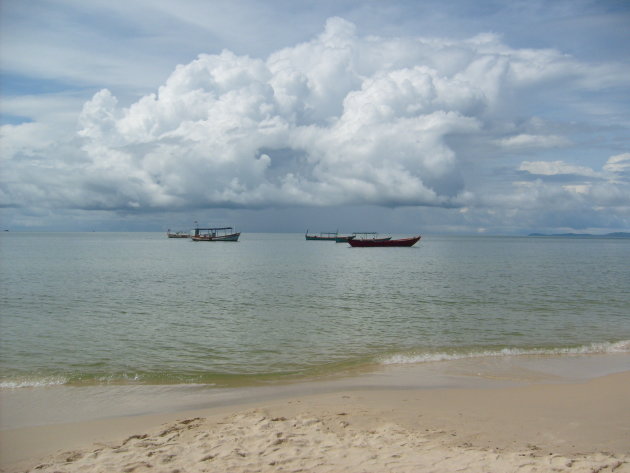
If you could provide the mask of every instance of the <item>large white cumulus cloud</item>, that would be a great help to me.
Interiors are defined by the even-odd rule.
[[[462,170],[462,159],[450,142],[451,136],[486,136],[488,146],[511,148],[520,146],[559,147],[569,142],[553,134],[531,135],[515,128],[512,134],[491,135],[492,128],[505,113],[506,104],[518,91],[551,81],[575,79],[588,88],[592,76],[578,63],[553,50],[515,50],[505,46],[497,36],[485,34],[463,41],[432,39],[359,37],[353,24],[339,18],[331,18],[320,35],[308,42],[280,50],[263,60],[238,55],[226,50],[218,54],[202,54],[189,64],[179,65],[155,94],[146,95],[129,106],[121,106],[110,90],[103,89],[84,105],[79,120],[76,152],[54,155],[54,147],[38,151],[52,171],[44,176],[27,170],[41,165],[41,159],[13,160],[13,174],[29,175],[30,183],[54,196],[50,205],[83,209],[170,209],[197,207],[261,207],[292,205],[328,205],[351,204],[455,206],[474,201]],[[20,195],[20,205],[29,205],[28,193],[15,191],[21,184],[18,178],[3,185],[6,199]]]
[[[117,196],[122,192],[130,205],[162,207],[195,205],[208,206],[263,206],[289,204],[343,204],[352,203],[446,205],[463,190],[454,153],[443,140],[448,134],[474,131],[480,124],[470,112],[484,108],[489,100],[476,84],[445,75],[423,61],[420,49],[428,47],[409,40],[358,39],[352,24],[337,18],[329,20],[323,33],[310,42],[276,52],[265,61],[238,56],[226,50],[216,56],[203,54],[189,64],[177,67],[157,94],[146,96],[128,108],[120,108],[111,93],[104,89],[85,105],[80,120],[84,151],[89,155],[93,176],[115,185],[119,176]],[[111,201],[114,206],[125,205],[120,199]]]

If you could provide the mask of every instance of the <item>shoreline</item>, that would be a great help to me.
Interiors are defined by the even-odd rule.
[[[572,357],[534,357],[433,363],[417,365],[381,367],[376,371],[342,379],[330,379],[285,385],[219,391],[197,386],[143,386],[46,389],[15,392],[13,398],[26,398],[22,413],[31,406],[34,418],[47,411],[51,417],[47,421],[8,425],[16,401],[3,394],[0,415],[0,469],[9,473],[48,464],[37,471],[122,470],[135,462],[140,466],[129,471],[143,471],[142,461],[151,465],[151,471],[199,471],[211,467],[223,471],[245,471],[258,461],[261,471],[283,471],[302,462],[307,471],[382,471],[397,463],[393,471],[423,471],[415,467],[430,457],[433,471],[454,471],[459,464],[474,469],[483,464],[491,471],[515,470],[514,463],[526,459],[543,472],[572,463],[571,471],[581,471],[578,465],[616,465],[614,472],[630,471],[630,354]],[[372,449],[383,453],[358,469],[352,468],[372,457]],[[160,455],[174,455],[168,465],[154,457]],[[198,454],[180,455],[183,449],[199,449]],[[243,457],[234,452],[241,448],[252,450]],[[52,415],[56,408],[65,405],[57,419]],[[209,454],[212,464],[198,461]],[[458,463],[448,463],[445,458],[459,458]],[[415,448],[400,448],[402,442]],[[187,391],[179,403],[173,401]],[[121,403],[117,413],[111,406]],[[280,437],[285,440],[270,448]],[[170,428],[172,433],[160,438]]]
[[[483,356],[477,357],[415,363],[387,364],[372,364],[323,375],[233,387],[219,387],[201,384],[121,384],[59,385],[0,389],[0,431],[33,426],[89,421],[109,418],[169,413],[217,407],[228,407],[300,396],[350,390],[472,388],[492,388],[544,383],[563,383],[581,381],[630,370],[630,352],[600,354]]]
[[[115,385],[201,385],[227,389],[244,387],[305,382],[312,379],[347,377],[388,366],[411,365],[424,365],[434,363],[454,363],[470,361],[475,364],[478,360],[501,359],[570,358],[626,354],[630,354],[630,338],[611,341],[583,343],[574,346],[540,347],[481,347],[457,350],[453,347],[434,350],[404,350],[304,367],[291,371],[273,371],[257,373],[187,372],[163,372],[159,374],[148,372],[116,372],[108,374],[79,371],[72,373],[54,373],[44,374],[40,371],[35,374],[8,375],[5,373],[0,382],[0,391],[21,388],[44,388],[58,386],[73,387]]]

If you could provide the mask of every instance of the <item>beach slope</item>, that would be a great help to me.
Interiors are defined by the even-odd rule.
[[[324,472],[451,472],[455,471],[518,472],[564,471],[579,472],[630,472],[630,371],[579,382],[478,389],[359,389],[281,399],[252,404],[157,416],[143,416],[7,430],[1,433],[2,471],[65,472],[205,472],[262,472],[293,471]]]

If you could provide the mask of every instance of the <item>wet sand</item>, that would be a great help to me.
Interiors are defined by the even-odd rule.
[[[84,405],[96,408],[88,415],[78,403],[74,415],[62,410],[59,418],[32,411],[39,421],[9,414],[5,408],[21,408],[15,399],[28,399],[28,395],[3,396],[0,439],[0,466],[4,472],[151,471],[155,472],[248,471],[379,472],[525,471],[630,472],[630,370],[620,371],[630,358],[626,355],[615,358],[553,359],[533,358],[515,363],[495,360],[394,368],[341,380],[323,380],[284,387],[231,390],[207,403],[208,391],[200,387],[187,387],[186,410],[169,405],[175,392],[163,387],[121,387],[108,393],[134,391],[134,396],[109,399],[112,405],[119,404],[122,410],[106,410],[106,396],[84,399]],[[79,398],[99,392],[97,388],[77,388],[68,392]],[[146,394],[162,390],[163,397]],[[148,398],[145,407],[137,399]],[[41,390],[31,392],[44,398]]]

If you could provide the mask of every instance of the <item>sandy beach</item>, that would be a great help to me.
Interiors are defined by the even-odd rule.
[[[2,472],[113,472],[281,472],[451,472],[458,471],[489,472],[533,472],[550,471],[593,472],[630,472],[630,370],[591,379],[566,382],[536,382],[514,386],[487,386],[476,388],[423,388],[396,386],[359,387],[263,400],[187,411],[107,418],[94,420],[6,429],[0,434]]]

